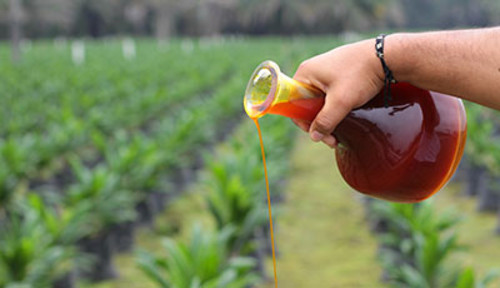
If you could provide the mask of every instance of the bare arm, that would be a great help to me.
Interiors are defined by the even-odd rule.
[[[387,37],[387,63],[393,71],[396,78],[400,81],[408,82],[419,87],[452,95],[472,101],[495,109],[500,110],[500,28],[482,29],[412,34],[396,34]]]
[[[407,82],[419,87],[452,95],[500,110],[500,27],[495,28],[419,33],[403,33],[388,35],[385,40],[385,59],[388,66],[392,71],[395,79],[402,82]],[[321,140],[330,146],[335,146],[335,140],[331,134],[339,122],[353,109],[365,104],[383,88],[384,77],[380,61],[375,54],[374,47],[375,39],[370,39],[337,48],[303,62],[295,74],[295,79],[317,86],[327,94],[326,104],[312,123],[294,121],[297,125],[311,134],[311,138],[315,141]]]

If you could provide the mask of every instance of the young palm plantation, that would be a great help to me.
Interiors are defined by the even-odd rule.
[[[256,65],[266,59],[273,59],[290,75],[303,59],[340,45],[336,37],[257,38],[229,37],[212,39],[173,39],[164,43],[146,39],[125,41],[135,50],[134,57],[122,53],[124,42],[108,39],[101,41],[35,41],[23,53],[23,60],[16,64],[9,62],[8,46],[0,42],[0,85],[2,92],[0,110],[0,287],[129,287],[131,279],[153,287],[191,288],[198,287],[265,287],[270,284],[271,256],[267,201],[260,148],[255,127],[242,111],[242,99],[247,80]],[[462,251],[461,236],[454,230],[459,220],[453,215],[437,211],[429,204],[413,205],[393,205],[376,202],[368,208],[380,240],[380,265],[384,267],[385,285],[400,287],[460,288],[486,287],[495,281],[494,273],[486,275],[470,268],[450,264],[456,251]],[[469,197],[478,196],[478,209],[487,213],[500,212],[496,203],[500,157],[497,151],[499,116],[467,103],[470,136],[466,152],[467,164],[461,179]],[[294,173],[309,173],[303,170],[290,171],[290,161],[296,129],[287,118],[269,115],[261,120],[268,165],[275,230],[280,228],[280,205],[287,205],[287,186]],[[168,214],[173,205],[188,195],[192,190],[201,204],[195,211],[182,210],[178,215]],[[85,56],[74,63],[72,47],[83,49]],[[307,263],[297,263],[299,269],[307,269]],[[162,242],[159,249],[148,242]],[[355,229],[366,229],[364,223]]]

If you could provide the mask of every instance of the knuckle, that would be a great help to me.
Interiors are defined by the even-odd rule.
[[[330,106],[335,108],[335,110],[340,111],[347,113],[349,111],[354,107],[355,97],[351,96],[347,93],[334,93],[335,97],[330,98]]]
[[[350,102],[348,98],[346,97],[337,97],[334,102],[333,105],[337,108],[335,109],[343,110],[347,110],[350,106]]]
[[[316,129],[320,131],[321,132],[325,133],[332,132],[329,130],[331,130],[333,125],[331,117],[326,113],[321,113],[320,116],[319,114],[315,120],[315,123]]]

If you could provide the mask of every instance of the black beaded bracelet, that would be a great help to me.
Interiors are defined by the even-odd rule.
[[[384,34],[380,34],[380,35],[376,37],[376,42],[375,46],[376,52],[377,57],[380,59],[384,73],[385,77],[384,82],[384,101],[385,107],[388,107],[388,104],[391,99],[392,101],[391,94],[391,84],[396,83],[398,82],[394,79],[392,72],[387,65],[384,58],[384,39],[386,35]]]

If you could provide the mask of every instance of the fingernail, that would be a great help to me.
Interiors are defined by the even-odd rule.
[[[317,142],[324,138],[324,134],[321,133],[317,131],[313,131],[312,133],[311,131],[311,139],[315,142]]]

